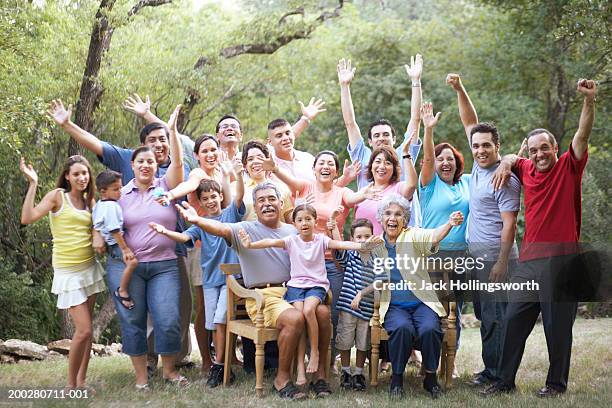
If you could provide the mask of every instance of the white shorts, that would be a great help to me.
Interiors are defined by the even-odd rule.
[[[226,324],[227,302],[227,289],[226,285],[210,288],[204,288],[205,316],[205,328],[208,330],[215,330],[215,324]]]

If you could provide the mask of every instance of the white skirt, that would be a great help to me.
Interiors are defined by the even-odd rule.
[[[51,292],[58,295],[57,305],[58,309],[67,309],[73,306],[79,305],[87,301],[88,297],[94,294],[102,292],[106,290],[106,286],[104,282],[105,271],[99,263],[95,259],[89,262],[70,268],[54,268],[54,274]]]

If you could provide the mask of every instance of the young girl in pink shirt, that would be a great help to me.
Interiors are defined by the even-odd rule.
[[[291,264],[290,274],[291,278],[287,284],[285,299],[304,314],[310,343],[310,355],[308,367],[304,368],[305,346],[305,337],[298,347],[298,373],[297,384],[306,384],[306,373],[316,373],[319,363],[318,336],[318,326],[316,316],[316,308],[324,303],[329,287],[325,265],[325,253],[326,249],[351,250],[367,250],[383,244],[383,240],[379,237],[372,236],[367,242],[362,243],[333,240],[326,235],[314,232],[317,218],[317,211],[311,205],[303,204],[295,208],[292,218],[298,234],[281,239],[265,239],[251,243],[249,235],[242,229],[239,234],[244,248],[259,249],[274,247],[283,248],[288,251]],[[340,207],[331,214],[334,218],[344,210]]]

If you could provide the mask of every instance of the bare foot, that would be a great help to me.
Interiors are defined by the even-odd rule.
[[[305,372],[298,372],[295,385],[296,384],[298,386],[304,386],[307,382],[307,378]]]
[[[319,360],[319,356],[318,351],[312,350],[311,348],[308,365],[306,371],[308,373],[316,373],[318,370]]]

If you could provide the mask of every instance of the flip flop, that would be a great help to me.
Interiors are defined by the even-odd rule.
[[[277,393],[281,398],[285,399],[298,400],[306,398],[306,394],[299,390],[293,383],[294,382],[289,381],[281,390],[277,390],[273,384],[272,387],[273,391]]]
[[[117,288],[113,293],[113,294],[119,301],[121,305],[125,308],[131,311],[134,307],[133,299],[129,296],[125,297],[122,297],[119,293],[119,287],[117,287]],[[132,302],[132,306],[127,306],[124,302]]]
[[[320,379],[315,382],[311,382],[309,386],[310,390],[314,392],[316,397],[318,398],[327,396],[331,394],[332,392],[330,388],[328,383],[323,379]]]

